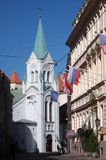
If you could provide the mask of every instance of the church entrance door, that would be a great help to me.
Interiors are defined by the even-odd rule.
[[[52,135],[48,134],[50,135],[47,135],[46,140],[47,138],[46,147],[46,152],[52,152]]]

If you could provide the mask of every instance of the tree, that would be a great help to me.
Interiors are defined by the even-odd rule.
[[[98,147],[99,149],[99,145],[97,137],[92,129],[92,131],[87,130],[89,131],[86,131],[83,137],[81,137],[82,145],[84,151],[86,152],[90,152],[95,153],[93,152],[98,152],[99,151]]]

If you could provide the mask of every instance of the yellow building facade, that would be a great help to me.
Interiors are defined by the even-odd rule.
[[[98,132],[98,139],[102,142],[106,141],[106,129],[105,131],[106,125],[106,56],[101,49],[99,43],[99,33],[104,34],[106,34],[106,0],[88,0],[81,9],[73,23],[73,30],[68,39],[66,43],[70,48],[70,61],[68,65],[71,65],[72,67],[76,67],[81,69],[81,73],[78,85],[73,85],[73,92],[71,98],[71,102],[69,103],[70,111],[70,121],[71,127],[76,133],[79,128],[84,128],[89,129],[89,127],[94,129],[95,132]],[[79,145],[77,149],[78,152],[82,152],[82,149],[80,145]],[[96,125],[95,121],[99,119],[100,120],[100,124]],[[105,145],[103,142],[103,147]]]

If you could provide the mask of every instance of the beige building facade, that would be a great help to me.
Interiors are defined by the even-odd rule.
[[[87,128],[91,127],[92,128],[97,132],[99,133],[98,136],[99,141],[103,142],[103,146],[104,145],[104,141],[106,141],[106,129],[105,131],[106,125],[106,57],[100,47],[99,42],[99,34],[100,32],[106,34],[106,0],[88,0],[81,9],[73,23],[73,30],[68,39],[66,43],[70,48],[70,53],[71,51],[69,65],[76,67],[81,69],[81,73],[79,83],[78,85],[73,85],[73,93],[71,97],[71,102],[69,103],[70,111],[70,116],[71,118],[69,123],[72,129],[76,131],[77,133],[78,128],[82,128],[83,127]],[[97,127],[95,121],[95,120],[99,119],[100,120],[100,124],[97,129]],[[81,147],[79,150],[82,152]],[[101,147],[103,150],[102,146]]]

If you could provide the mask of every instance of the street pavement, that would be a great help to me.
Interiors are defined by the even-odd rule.
[[[17,154],[15,160],[101,160],[98,158],[94,158],[82,156],[75,155],[69,154],[63,154],[59,155],[56,153],[42,153],[38,154],[32,153],[19,153],[21,154]]]

